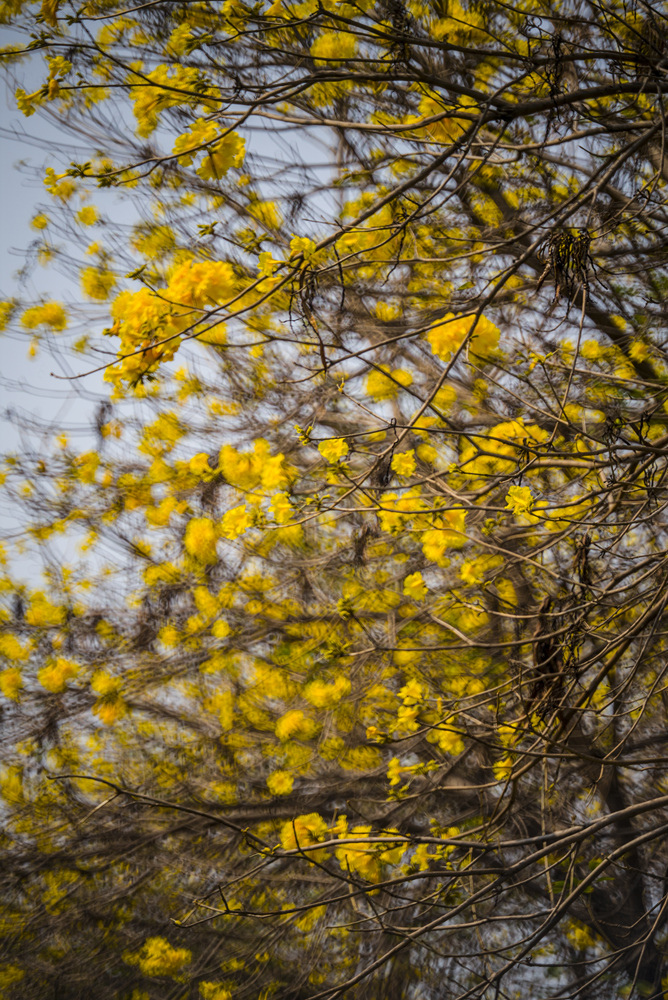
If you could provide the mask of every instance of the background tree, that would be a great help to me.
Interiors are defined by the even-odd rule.
[[[665,8],[657,4],[339,3],[213,4],[73,5],[47,0],[41,6],[6,4],[3,17],[25,37],[3,51],[10,73],[43,56],[45,81],[37,92],[15,91],[22,111],[53,116],[82,149],[76,162],[55,162],[44,179],[51,203],[34,217],[41,260],[54,259],[111,318],[98,323],[84,309],[54,301],[3,304],[3,324],[34,339],[34,350],[62,344],[69,323],[79,374],[103,368],[111,393],[97,413],[97,442],[81,452],[64,438],[6,457],[5,492],[26,519],[25,539],[44,558],[44,584],[20,583],[7,552],[2,623],[4,934],[0,987],[8,998],[324,997],[663,997],[665,976],[668,787],[666,783],[666,277]]]

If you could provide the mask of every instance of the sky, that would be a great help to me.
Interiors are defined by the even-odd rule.
[[[0,300],[17,299],[28,305],[42,297],[66,302],[81,299],[78,287],[54,268],[34,267],[28,280],[20,276],[27,250],[38,235],[29,225],[40,206],[48,207],[48,197],[42,182],[46,166],[62,163],[62,155],[56,151],[63,136],[54,125],[37,115],[27,118],[16,108],[13,83],[0,76]],[[0,456],[26,448],[51,451],[55,435],[65,432],[81,450],[94,445],[95,437],[91,430],[93,416],[104,387],[100,375],[75,384],[55,379],[51,372],[68,370],[66,354],[61,358],[40,350],[34,359],[28,355],[30,335],[13,336],[7,332],[0,334]],[[23,513],[4,504],[0,508],[0,534],[18,540],[25,526]],[[26,580],[35,579],[41,571],[33,553],[13,552],[12,562],[16,575]],[[15,41],[6,29],[0,29],[0,46]],[[29,66],[20,68],[21,75],[36,76]]]
[[[55,146],[63,137],[55,125],[37,115],[26,118],[16,107],[12,82],[0,78],[1,95],[0,110],[0,299],[18,298],[28,304],[41,296],[65,302],[79,298],[78,289],[54,268],[35,267],[29,280],[22,280],[19,273],[24,263],[26,251],[35,241],[37,234],[29,225],[40,205],[47,205],[48,197],[41,179],[47,166],[62,162]],[[51,373],[58,368],[58,360],[41,351],[34,359],[28,356],[29,334],[18,339],[6,334],[0,336],[0,418],[2,430],[1,452],[18,447],[22,434],[7,410],[17,415],[24,429],[29,428],[32,418],[64,428],[81,429],[90,417],[92,403],[90,397],[102,386],[99,378],[88,384],[83,393],[78,388],[53,378]],[[34,86],[38,85],[36,74],[30,67],[22,66],[19,71],[22,76],[35,77]],[[0,33],[0,45],[16,40],[5,28]]]

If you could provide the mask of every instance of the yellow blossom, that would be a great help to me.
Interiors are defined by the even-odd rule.
[[[395,844],[384,842],[378,843],[366,842],[372,832],[371,826],[356,826],[349,830],[341,829],[339,835],[341,839],[357,840],[357,843],[345,844],[337,849],[335,853],[343,870],[355,873],[371,882],[377,882],[381,880],[384,866],[388,864],[395,864],[400,861],[406,850],[406,844],[400,841]],[[393,833],[397,831],[391,830],[384,833]]]
[[[0,672],[0,690],[5,697],[12,700],[17,700],[23,685],[23,680],[20,671],[15,667],[11,667]]]
[[[176,978],[181,974],[185,966],[190,963],[192,956],[188,949],[174,947],[164,938],[155,936],[147,938],[141,950],[135,954],[126,953],[123,957],[127,963],[137,965],[144,975],[150,977],[160,977],[165,976]]]
[[[373,398],[379,401],[396,397],[401,386],[407,387],[412,384],[413,379],[410,373],[401,369],[390,370],[381,365],[379,370],[373,370],[366,379],[366,392]]]
[[[235,132],[230,132],[216,143],[207,147],[201,166],[196,171],[199,176],[206,180],[216,180],[222,178],[232,167],[239,168],[243,163],[245,156],[245,140]]]
[[[347,677],[339,676],[331,684],[321,680],[313,680],[304,688],[304,698],[317,708],[330,708],[338,704],[351,690],[351,682]]]
[[[494,776],[498,782],[506,782],[512,775],[512,770],[513,762],[511,757],[507,756],[494,763],[493,767]]]
[[[427,338],[432,348],[433,353],[443,360],[448,361],[472,331],[470,353],[477,357],[486,357],[497,348],[500,335],[499,329],[492,323],[484,317],[479,317],[476,323],[475,317],[458,317],[448,313],[439,324],[428,332]]]
[[[245,533],[252,524],[253,520],[253,514],[248,509],[246,505],[240,505],[228,511],[224,514],[221,522],[220,533],[222,537],[233,540]]]
[[[258,271],[261,277],[271,277],[273,274],[276,268],[281,262],[280,260],[275,260],[270,252],[264,251],[259,254],[258,261]]]
[[[416,467],[415,453],[412,449],[393,456],[391,466],[393,471],[399,475],[406,476],[412,475],[415,471]]]
[[[107,726],[111,726],[127,712],[127,705],[120,697],[112,700],[100,699],[94,704],[92,710],[95,715],[97,715],[103,725]]]
[[[49,167],[45,173],[44,184],[51,195],[61,201],[66,202],[71,198],[77,189],[77,184],[72,178],[68,177],[64,174],[57,175],[54,169]],[[33,98],[37,95],[32,95]]]
[[[97,209],[93,206],[83,206],[76,214],[76,218],[82,225],[89,226],[93,225],[98,219]]]
[[[59,625],[63,623],[65,619],[65,608],[52,604],[41,591],[33,594],[30,606],[25,613],[25,619],[28,624],[40,627],[49,627]]]
[[[325,460],[331,464],[335,463],[348,454],[349,448],[345,440],[337,438],[320,442],[318,446],[318,450]]]
[[[204,563],[213,563],[217,561],[216,544],[216,535],[214,525],[210,518],[192,518],[187,524],[184,541],[186,550],[190,555]]]
[[[291,257],[295,257],[301,254],[306,260],[315,253],[316,245],[312,238],[295,236],[291,239],[290,246]]]
[[[404,581],[403,590],[404,595],[416,600],[420,600],[427,596],[428,590],[426,585],[423,580],[422,574],[418,571],[406,577]]]
[[[423,685],[413,678],[399,690],[399,697],[401,697],[406,705],[413,705],[422,700],[426,694],[426,690]]]
[[[4,331],[11,319],[16,307],[15,303],[9,299],[4,301],[0,301],[0,332]]]
[[[281,492],[274,495],[269,508],[277,524],[284,524],[290,520],[292,516],[292,507],[288,493]]]
[[[347,32],[325,31],[318,36],[311,46],[311,55],[315,57],[315,66],[334,66],[339,65],[341,61],[352,58],[355,54],[357,47],[357,42],[354,34]]]
[[[230,625],[225,620],[218,620],[213,625],[211,629],[212,635],[216,638],[223,639],[230,635],[231,631]]]
[[[67,315],[62,303],[51,301],[38,306],[31,307],[24,312],[21,318],[21,323],[24,328],[32,330],[40,326],[45,326],[55,330],[63,330],[67,325]]]
[[[535,503],[530,488],[513,485],[510,488],[506,497],[506,508],[516,514],[521,514],[529,512]]]
[[[232,1000],[233,996],[232,992],[221,983],[206,981],[199,982],[199,990],[202,1000]]]
[[[403,769],[398,758],[397,757],[393,757],[388,764],[387,775],[391,786],[395,786],[399,784],[402,778]]]
[[[0,655],[14,662],[21,660],[22,661],[28,659],[30,652],[30,644],[22,645],[16,636],[8,632],[0,633]],[[29,623],[36,624],[34,619]],[[58,620],[60,623],[60,616]]]
[[[82,270],[80,274],[80,282],[82,290],[89,299],[96,301],[105,301],[109,298],[109,294],[116,285],[116,279],[113,273],[106,268],[89,267]]]
[[[281,843],[284,849],[289,850],[307,847],[328,838],[328,828],[324,819],[317,812],[296,817],[294,820],[284,823],[281,830]],[[317,861],[322,861],[328,856],[325,850],[308,851],[308,856]]]
[[[38,671],[37,678],[39,682],[44,688],[53,693],[61,693],[67,688],[67,682],[76,676],[80,669],[78,664],[64,658],[59,657],[55,660],[47,661],[46,665]]]
[[[296,709],[287,712],[277,721],[275,729],[276,736],[283,742],[295,738],[305,739],[314,735],[318,727],[311,719],[307,718],[302,710]]]
[[[464,743],[459,733],[447,727],[454,725],[454,720],[450,719],[443,723],[444,728],[438,727],[431,731],[428,737],[429,742],[435,743],[442,752],[455,756],[463,752],[464,748]]]
[[[578,951],[583,951],[595,945],[596,939],[589,928],[585,925],[576,920],[570,920],[569,925],[566,931],[566,937]]]
[[[292,791],[294,780],[291,774],[284,770],[278,770],[271,773],[267,779],[267,787],[272,795],[287,795]]]
[[[209,461],[209,454],[202,452],[193,456],[189,462],[189,467],[190,471],[199,477],[206,479],[213,479],[214,472]]]
[[[111,675],[103,670],[97,670],[93,676],[90,683],[91,688],[100,696],[106,696],[117,693],[120,690],[121,682],[120,678]]]
[[[219,133],[217,123],[199,118],[189,126],[189,132],[178,136],[174,142],[173,154],[177,155],[179,166],[190,166],[198,152],[198,148],[212,142]]]
[[[445,551],[451,548],[461,548],[466,542],[466,537],[464,533],[466,513],[465,511],[448,511],[439,516],[443,527],[425,530],[422,535],[422,547],[425,558],[442,565]]]

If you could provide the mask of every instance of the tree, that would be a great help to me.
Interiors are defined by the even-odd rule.
[[[7,552],[2,620],[4,943],[0,985],[8,998],[320,997],[663,997],[665,979],[668,801],[666,742],[666,290],[665,9],[657,4],[387,2],[153,3],[133,6],[6,3],[4,19],[30,40],[4,48],[10,74],[43,57],[46,77],[37,92],[15,91],[22,111],[54,117],[84,150],[76,162],[52,164],[45,179],[51,208],[36,211],[37,255],[78,276],[90,310],[52,301],[3,303],[3,323],[41,349],[62,345],[69,323],[78,379],[102,368],[111,391],[97,412],[97,443],[81,452],[65,439],[6,457],[5,497],[23,513],[26,543],[44,558],[44,584],[20,583]]]

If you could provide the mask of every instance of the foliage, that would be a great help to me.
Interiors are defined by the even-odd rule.
[[[3,50],[10,76],[43,59],[43,84],[31,94],[15,82],[23,114],[49,115],[85,147],[81,162],[54,161],[43,179],[50,204],[35,206],[36,257],[77,275],[88,304],[6,301],[0,311],[3,327],[59,353],[70,334],[79,375],[102,369],[110,392],[96,414],[97,440],[81,451],[63,435],[4,459],[4,496],[24,518],[23,551],[43,558],[44,581],[21,582],[10,546],[5,554],[0,644],[3,705],[3,951],[0,987],[3,997],[206,998],[662,997],[666,988],[668,777],[666,769],[666,470],[668,363],[666,347],[666,10],[641,1],[522,3],[395,0],[116,4],[9,1],[1,14],[19,40]]]

